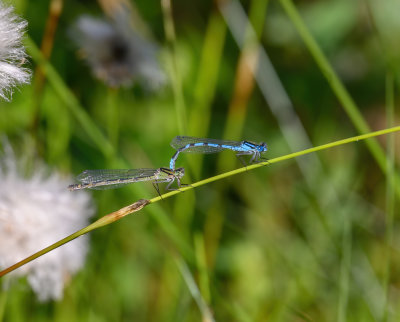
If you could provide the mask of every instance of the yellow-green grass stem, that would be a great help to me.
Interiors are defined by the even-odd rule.
[[[0,272],[0,277],[1,277],[14,270],[51,251],[82,235],[101,227],[112,223],[124,217],[129,214],[134,213],[139,211],[149,204],[161,201],[178,194],[204,185],[213,182],[238,174],[272,164],[327,149],[383,135],[400,131],[400,126],[394,127],[344,139],[304,150],[271,159],[265,162],[258,163],[220,174],[216,176],[193,183],[185,187],[182,187],[178,190],[172,191],[156,197],[149,200],[141,199],[134,203],[104,216],[90,225],[55,243],[47,247],[19,262]]]

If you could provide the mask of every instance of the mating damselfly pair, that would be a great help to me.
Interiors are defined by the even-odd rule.
[[[185,136],[176,136],[171,143],[171,146],[176,149],[176,153],[172,157],[170,161],[170,168],[142,169],[86,170],[77,176],[77,180],[81,182],[80,184],[74,184],[69,186],[69,190],[92,189],[107,189],[116,188],[126,184],[144,181],[151,181],[159,195],[160,193],[158,183],[168,183],[166,190],[174,190],[170,187],[176,179],[179,189],[181,185],[180,179],[184,176],[184,168],[179,168],[175,169],[175,163],[180,153],[216,153],[225,150],[233,150],[239,158],[244,155],[251,155],[250,163],[257,162],[261,159],[261,153],[267,152],[267,147],[265,143],[258,144],[248,141],[234,141],[200,138]]]

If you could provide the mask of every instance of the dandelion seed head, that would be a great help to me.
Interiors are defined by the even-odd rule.
[[[93,214],[93,209],[89,195],[85,192],[81,193],[71,193],[66,188],[70,182],[57,174],[47,175],[48,170],[43,166],[37,166],[32,176],[24,177],[21,173],[21,167],[25,162],[17,160],[10,146],[6,144],[4,154],[0,159],[0,267],[4,269],[82,228],[87,226],[89,217]],[[58,301],[62,298],[64,286],[73,274],[83,267],[88,248],[88,240],[85,235],[71,242],[44,255],[11,273],[9,277],[26,276],[31,287],[41,301],[53,299]]]
[[[166,77],[163,71],[161,70],[157,60],[157,49],[156,45],[144,39],[135,32],[129,23],[125,16],[111,20],[102,19],[86,16],[82,16],[76,22],[71,30],[70,35],[71,39],[77,44],[83,57],[87,62],[93,71],[94,75],[111,87],[130,86],[134,81],[139,80],[145,83],[145,85],[151,89],[156,89],[162,86],[166,81]]]
[[[26,58],[26,52],[21,42],[27,22],[21,19],[13,13],[13,7],[7,7],[0,1],[0,97],[5,100],[9,101],[14,88],[18,85],[30,82],[30,74],[29,70],[21,66]]]

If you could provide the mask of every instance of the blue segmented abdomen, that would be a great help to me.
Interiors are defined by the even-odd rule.
[[[185,136],[176,136],[171,143],[171,146],[175,149],[180,152],[191,153],[216,153],[221,151],[225,149],[229,149],[237,151],[241,151],[240,148],[242,142],[238,141],[232,141],[212,139],[204,138],[200,138]]]
[[[260,153],[267,151],[265,143],[259,144],[260,145],[247,141],[233,141],[223,140],[204,138],[199,138],[187,136],[177,136],[171,141],[171,146],[178,151],[173,155],[170,161],[170,168],[174,170],[176,160],[180,152],[187,153],[216,153],[228,149],[236,152],[241,155],[246,154],[253,155],[253,159],[259,157]]]

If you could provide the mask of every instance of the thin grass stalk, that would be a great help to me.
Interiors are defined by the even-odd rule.
[[[195,84],[193,94],[194,97],[189,120],[189,135],[194,135],[200,137],[204,137],[209,133],[210,121],[212,114],[212,103],[216,91],[218,78],[221,66],[222,57],[226,36],[226,25],[218,11],[213,11],[207,25],[201,57],[198,70],[198,77]],[[199,178],[203,159],[200,155],[196,164],[190,164],[190,167],[194,174],[195,178]]]
[[[202,321],[207,322],[211,322],[215,321],[210,309],[207,304],[199,290],[199,289],[187,265],[180,257],[175,257],[175,261],[182,276],[189,290],[199,309],[202,314]]]
[[[37,65],[41,67],[46,75],[50,85],[52,86],[54,90],[62,100],[66,106],[70,109],[71,113],[77,120],[98,149],[102,152],[104,156],[108,158],[114,155],[115,152],[113,147],[109,141],[94,123],[71,91],[66,85],[60,76],[51,64],[47,61],[31,38],[28,37],[25,39],[27,51]]]
[[[323,75],[324,75],[333,91],[341,103],[345,111],[359,133],[366,133],[370,132],[370,127],[364,119],[359,109],[340,80],[316,41],[308,29],[301,17],[292,1],[293,0],[280,0],[282,6],[291,20],[320,69]],[[366,143],[368,148],[381,169],[386,175],[387,165],[385,155],[381,147],[376,140],[368,140]],[[400,199],[400,178],[396,175],[395,187],[397,195]]]
[[[199,272],[199,288],[201,293],[204,300],[207,304],[211,303],[211,295],[210,288],[208,271],[207,267],[206,250],[204,242],[203,234],[199,232],[194,234],[194,241],[196,260],[197,268]]]
[[[51,0],[49,8],[49,13],[47,19],[43,37],[40,50],[43,56],[46,60],[50,59],[54,43],[55,34],[58,26],[59,18],[62,12],[63,8],[63,0]],[[39,114],[41,102],[42,102],[44,86],[46,81],[46,74],[43,69],[37,66],[34,75],[35,75],[34,84],[34,96],[32,97],[33,107],[34,113],[32,122],[31,127],[34,133],[38,130],[39,120]]]
[[[169,55],[170,73],[175,101],[175,105],[177,120],[178,128],[181,133],[187,133],[187,124],[186,109],[185,105],[184,98],[181,75],[179,69],[177,53],[176,46],[176,35],[174,25],[171,0],[161,0],[161,5],[163,13],[164,28],[168,46],[169,50]]]
[[[153,204],[173,196],[213,182],[258,168],[309,154],[350,143],[372,138],[379,136],[400,131],[400,126],[389,128],[341,140],[336,141],[326,144],[271,159],[265,162],[262,162],[237,169],[193,183],[190,185],[164,194],[148,200],[142,199],[132,204],[121,209],[106,215],[90,225],[53,244],[0,272],[0,277],[1,277],[23,265],[76,238],[82,235],[101,227],[112,223],[132,213],[137,212],[149,204]]]

